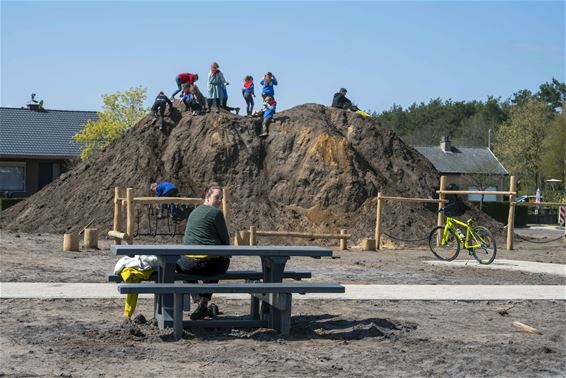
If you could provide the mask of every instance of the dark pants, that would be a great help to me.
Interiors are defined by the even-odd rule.
[[[164,197],[177,197],[179,193],[178,194],[178,189],[175,188],[166,192],[161,196]],[[168,207],[169,215],[173,214],[174,209],[176,205],[174,204],[169,204]],[[160,204],[159,207],[160,212],[162,212],[164,208],[165,205],[164,204]]]
[[[181,91],[183,82],[182,84],[180,77],[179,79],[179,76],[176,76],[175,80],[178,87],[178,89],[172,94],[171,98],[172,100],[175,96],[177,94]]]
[[[247,95],[244,95],[244,98],[246,102],[246,107],[247,115],[250,116],[252,115],[254,104],[253,96],[250,94]]]
[[[183,97],[183,103],[185,104],[186,108],[185,110],[198,111],[199,113],[202,109],[202,106],[193,98],[192,97],[189,101],[188,98],[189,97]]]
[[[159,101],[154,103],[151,109],[151,111],[154,117],[157,117],[157,113],[158,111],[162,118],[164,115],[167,104],[164,102]]]
[[[159,112],[160,117],[161,115],[160,122],[160,127],[162,130],[163,126],[163,120],[165,111],[167,104],[167,103],[159,101],[154,103],[151,109],[152,115],[154,119],[153,120],[153,125],[157,119],[158,113]]]
[[[181,273],[199,275],[214,275],[224,273],[228,270],[230,263],[230,258],[225,257],[213,258],[190,258],[186,256],[181,256],[178,260],[176,270]],[[199,296],[211,299],[213,293],[201,293]],[[218,280],[207,280],[202,283],[218,283]],[[188,283],[197,283],[197,281],[184,281]]]
[[[211,99],[213,98],[209,98],[207,99],[208,105],[209,112],[210,111],[212,107],[212,103],[214,99],[217,109],[220,109],[221,105],[221,99],[219,98]]]

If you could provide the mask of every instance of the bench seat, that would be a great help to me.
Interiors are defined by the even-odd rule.
[[[260,293],[345,293],[345,287],[336,283],[284,283],[241,283],[219,284],[192,284],[170,283],[141,283],[133,284],[124,283],[118,284],[118,292],[121,294],[187,294],[210,293],[247,293],[251,294]]]
[[[123,294],[174,294],[173,326],[175,340],[181,338],[183,327],[259,327],[270,327],[285,335],[289,333],[292,299],[292,293],[345,293],[345,287],[335,283],[295,283],[284,282],[280,283],[240,283],[218,284],[154,283],[124,283],[118,284],[118,293]],[[254,316],[252,311],[252,320],[223,320],[189,321],[183,322],[183,295],[188,294],[197,294],[200,293],[223,293],[227,294],[244,293],[249,294],[267,304],[275,314],[267,320]]]
[[[242,270],[240,271],[227,271],[226,273],[210,276],[191,275],[179,273],[175,273],[175,280],[185,280],[189,281],[198,280],[217,280],[221,281],[226,280],[235,280],[258,281],[263,279],[262,272],[247,270]],[[310,279],[312,276],[311,272],[299,270],[297,271],[286,271],[282,274],[284,279],[294,279],[292,280]],[[123,278],[118,274],[106,273],[107,282],[112,282],[121,283]],[[148,281],[157,281],[157,273],[153,273]]]

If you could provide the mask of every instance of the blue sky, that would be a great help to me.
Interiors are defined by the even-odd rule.
[[[141,85],[148,89],[148,107],[160,89],[170,95],[175,89],[174,77],[181,72],[197,72],[202,79],[197,83],[204,89],[210,63],[217,60],[229,83],[229,105],[245,107],[240,92],[243,78],[247,73],[253,75],[258,86],[263,73],[271,70],[279,80],[276,95],[280,110],[309,102],[328,104],[338,88],[346,86],[350,98],[364,109],[379,111],[388,109],[394,104],[405,106],[435,98],[459,100],[485,100],[488,95],[505,98],[520,89],[537,90],[539,85],[552,79],[565,80],[565,2],[491,1],[345,2],[167,2],[7,1],[1,0],[1,106],[23,107],[33,91],[50,109],[101,110],[101,95]]]

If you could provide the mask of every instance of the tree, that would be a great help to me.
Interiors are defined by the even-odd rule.
[[[103,111],[98,113],[99,119],[95,121],[90,120],[82,127],[84,128],[72,137],[75,141],[82,144],[81,151],[81,159],[86,161],[94,152],[103,150],[112,140],[117,138],[134,125],[147,113],[147,109],[143,107],[143,103],[146,98],[146,89],[142,87],[137,87],[121,92],[102,95],[103,101]]]
[[[530,98],[523,106],[518,106],[511,108],[509,119],[501,125],[495,135],[494,151],[504,165],[515,175],[538,179],[538,175],[541,162],[541,156],[543,149],[542,144],[545,134],[547,126],[551,118],[551,114],[547,104]]]
[[[561,179],[564,184],[566,177],[566,114],[564,111],[565,103],[560,114],[555,117],[548,127],[546,135],[543,141],[543,149],[541,159],[541,169],[545,177]]]
[[[476,173],[466,173],[461,175],[461,181],[465,186],[474,188],[479,191],[485,191],[492,187],[498,188],[502,180],[502,176],[499,163],[495,161],[488,162],[490,163],[480,165],[476,165],[469,168],[469,172],[478,172]],[[480,210],[483,210],[484,194],[481,194],[480,199]]]
[[[539,91],[536,95],[539,100],[547,103],[553,112],[563,110],[563,105],[566,100],[566,84],[560,82],[553,77],[551,83],[545,83],[539,86]]]

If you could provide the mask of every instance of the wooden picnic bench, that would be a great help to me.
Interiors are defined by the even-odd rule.
[[[206,322],[210,328],[224,324],[229,327],[271,326],[286,334],[289,330],[286,324],[290,324],[291,300],[280,298],[289,298],[292,293],[336,293],[345,291],[344,287],[333,283],[326,284],[298,283],[283,282],[284,278],[301,278],[310,272],[285,272],[285,266],[290,257],[308,257],[319,258],[332,256],[332,251],[326,248],[309,246],[230,246],[176,245],[114,245],[110,248],[117,255],[155,255],[158,261],[157,278],[156,283],[128,284],[123,283],[118,286],[121,293],[152,293],[156,294],[155,317],[160,328],[190,325],[182,320],[182,310],[179,310],[179,298],[175,306],[176,294],[207,293],[250,293],[250,321],[234,320],[216,321],[215,325],[208,320],[191,322],[190,326],[197,326]],[[179,276],[175,269],[176,263],[180,255],[237,256],[258,256],[261,260],[261,283],[229,284],[187,284],[175,283]],[[174,311],[181,311],[181,316],[176,315]],[[248,276],[258,277],[255,273]],[[213,279],[209,275],[204,279]]]

